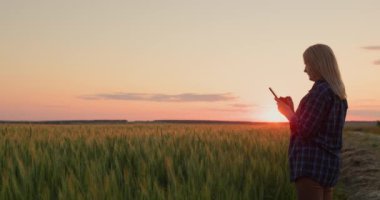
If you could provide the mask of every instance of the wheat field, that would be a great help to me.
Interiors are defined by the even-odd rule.
[[[0,199],[161,199],[295,199],[294,189],[289,181],[287,157],[287,150],[289,133],[288,126],[283,124],[253,125],[231,125],[150,123],[144,124],[133,123],[122,125],[50,125],[6,124],[0,125]]]

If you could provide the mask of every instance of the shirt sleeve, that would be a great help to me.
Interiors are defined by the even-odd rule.
[[[329,103],[329,96],[328,91],[325,87],[324,89],[314,90],[316,91],[310,91],[309,95],[306,100],[305,105],[299,110],[295,114],[290,120],[290,127],[292,132],[303,139],[303,140],[307,140],[317,134],[321,127],[321,123],[326,115]]]

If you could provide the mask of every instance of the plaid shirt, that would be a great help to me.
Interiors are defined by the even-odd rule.
[[[312,88],[306,96],[302,99],[294,116],[290,121],[291,136],[288,153],[290,170],[290,177],[291,181],[295,181],[299,177],[305,176],[311,178],[320,184],[325,187],[333,187],[337,182],[340,165],[340,152],[342,145],[342,132],[348,106],[346,100],[342,100],[336,95],[332,91],[328,83],[323,80],[320,80],[315,82]]]

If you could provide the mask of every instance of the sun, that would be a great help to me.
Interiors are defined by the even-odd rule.
[[[268,107],[262,111],[263,112],[259,114],[258,118],[263,121],[270,122],[286,122],[287,120],[284,116],[280,114],[280,112],[276,109],[278,108],[272,107]]]

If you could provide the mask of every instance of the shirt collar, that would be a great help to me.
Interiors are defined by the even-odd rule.
[[[320,79],[316,81],[315,80],[315,85],[317,85],[321,83],[326,82],[324,79]]]
[[[324,79],[320,79],[320,80],[315,81],[312,87],[312,89],[316,88],[318,85],[323,83],[326,82]]]

